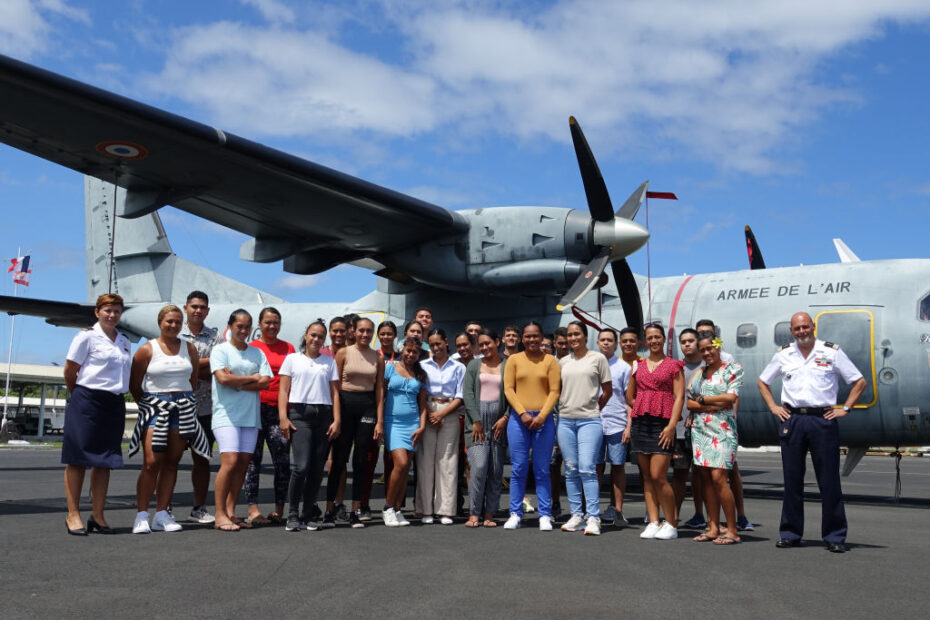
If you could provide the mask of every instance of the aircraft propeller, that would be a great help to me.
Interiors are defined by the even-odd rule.
[[[590,213],[594,222],[594,243],[602,248],[588,264],[557,305],[557,311],[576,305],[597,283],[609,263],[624,312],[627,325],[641,331],[643,322],[643,312],[637,284],[625,256],[642,246],[648,238],[648,231],[632,221],[646,197],[648,181],[638,187],[615,214],[605,183],[593,154],[576,119],[570,116],[569,124]]]

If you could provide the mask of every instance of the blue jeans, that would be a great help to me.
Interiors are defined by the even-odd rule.
[[[582,487],[586,503],[587,516],[599,517],[599,488],[596,470],[596,464],[600,455],[603,437],[601,422],[599,418],[567,418],[563,416],[559,419],[558,432],[558,440],[565,467],[566,488],[572,515],[586,516],[582,505]]]
[[[539,430],[531,431],[520,420],[520,416],[512,411],[508,422],[507,433],[511,454],[510,513],[523,517],[522,501],[524,497],[531,449],[533,454],[533,469],[536,485],[539,515],[551,517],[551,486],[549,467],[554,443],[555,427],[552,416],[548,416]],[[539,414],[538,410],[526,412],[533,417]]]

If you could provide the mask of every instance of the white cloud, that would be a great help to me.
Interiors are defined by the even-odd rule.
[[[243,4],[257,9],[267,21],[274,23],[292,23],[295,19],[295,15],[292,9],[277,0],[240,0]]]
[[[91,23],[87,11],[72,7],[63,0],[40,0],[35,2],[28,0],[3,0],[0,4],[0,53],[21,58],[28,58],[47,49],[54,28],[49,21],[48,17],[59,16],[71,21],[76,21],[87,25]]]
[[[859,95],[838,77],[819,72],[839,52],[881,36],[890,23],[925,22],[930,16],[930,5],[921,0],[890,0],[881,3],[739,0],[697,3],[686,0],[634,0],[617,4],[590,0],[565,0],[542,9],[489,1],[383,2],[356,16],[352,36],[339,37],[348,21],[332,17],[308,30],[275,1],[243,0],[263,11],[271,25],[254,27],[225,21],[175,30],[163,69],[145,81],[149,88],[205,108],[213,121],[242,134],[257,136],[353,135],[371,142],[446,130],[451,141],[490,130],[524,141],[549,140],[567,142],[566,118],[577,115],[599,156],[614,151],[630,156],[660,158],[672,151],[716,164],[720,168],[765,174],[790,169],[790,163],[775,161],[775,153],[833,104],[858,101]],[[367,28],[389,42],[381,51],[356,31]]]
[[[272,284],[272,288],[280,290],[281,289],[293,291],[296,290],[301,290],[312,287],[322,282],[326,279],[320,275],[290,275],[277,280]]]

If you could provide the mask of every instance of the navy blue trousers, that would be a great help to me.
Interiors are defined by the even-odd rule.
[[[807,452],[810,452],[821,496],[822,506],[822,539],[826,542],[845,542],[847,534],[847,523],[842,496],[839,468],[839,435],[837,421],[817,416],[795,414],[781,424],[779,429],[784,480],[784,494],[780,530],[780,537],[788,539],[799,539],[803,536],[804,521],[803,494]]]

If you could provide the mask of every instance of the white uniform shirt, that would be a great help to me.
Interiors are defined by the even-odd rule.
[[[117,394],[122,394],[128,391],[131,365],[130,342],[126,336],[118,332],[115,341],[110,340],[97,322],[92,329],[81,331],[74,337],[67,354],[66,359],[80,365],[76,384],[89,389],[102,390]]]
[[[330,382],[339,380],[338,372],[334,359],[322,354],[314,359],[302,353],[293,353],[286,356],[279,370],[279,375],[291,377],[290,391],[287,402],[321,405],[332,405]]]
[[[421,361],[420,365],[426,373],[428,378],[427,388],[429,396],[440,398],[463,398],[463,386],[466,369],[464,365],[449,358],[441,368],[433,359],[429,358]]]
[[[832,407],[837,403],[838,379],[841,375],[846,383],[853,383],[863,376],[839,346],[816,339],[810,355],[805,359],[799,349],[796,342],[785,345],[778,350],[760,376],[761,380],[768,385],[779,375],[783,376],[781,403],[794,407]]]
[[[609,400],[601,411],[601,421],[604,435],[612,435],[623,432],[627,428],[628,418],[626,399],[626,391],[631,373],[631,366],[614,354],[608,361],[613,391]]]

